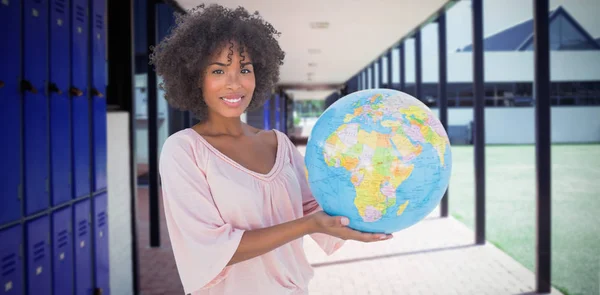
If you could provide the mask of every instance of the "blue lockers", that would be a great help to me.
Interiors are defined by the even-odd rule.
[[[109,238],[108,231],[107,192],[94,197],[94,205],[95,227],[94,231],[95,241],[95,258],[96,280],[96,286],[102,289],[102,294],[106,295],[110,294],[109,267]]]
[[[52,204],[56,206],[72,199],[71,174],[71,139],[69,86],[70,76],[70,35],[69,0],[53,0],[50,5],[50,59],[49,63],[50,69],[50,150],[51,159]]]
[[[52,235],[53,249],[52,253],[53,257],[53,284],[54,294],[73,294],[73,243],[71,225],[72,208],[68,206],[53,212]]]
[[[45,86],[47,77],[48,59],[47,55],[48,41],[48,2],[44,0],[24,0],[23,15],[24,19],[23,36],[23,57],[24,79],[22,86],[25,91],[23,99],[24,107],[24,129],[25,197],[26,213],[29,215],[45,209],[49,206],[48,149],[49,145],[48,136],[48,99],[46,95]]]
[[[0,174],[0,226],[29,217],[20,224],[0,230],[0,294],[92,294],[94,280],[104,294],[109,294],[109,257],[107,203],[107,192],[94,197],[92,208],[91,192],[106,190],[106,71],[105,0],[1,0],[0,5],[0,27],[9,29],[3,31],[3,40],[0,51],[0,132],[7,144],[0,145],[0,162],[4,168]],[[32,215],[82,196],[90,196],[72,205],[66,205],[29,220]]]
[[[81,197],[90,194],[91,190],[91,177],[90,130],[89,105],[87,89],[89,73],[87,64],[89,54],[88,35],[88,1],[84,0],[73,0],[71,4],[71,34],[72,38],[71,55],[71,78],[72,86],[71,90],[72,100],[72,136],[73,158],[73,173],[74,197]]]
[[[0,266],[0,294],[5,295],[21,295],[23,291],[23,286],[24,282],[23,277],[23,258],[20,250],[22,246],[22,228],[20,224],[6,229],[0,230],[0,252],[0,260],[2,263]]]
[[[92,7],[93,22],[92,27],[92,98],[93,111],[92,113],[93,119],[93,142],[94,168],[93,187],[94,191],[99,191],[107,188],[107,169],[106,130],[106,100],[105,96],[106,90],[106,69],[105,46],[106,42],[104,22],[106,9],[104,0],[94,0]]]
[[[21,102],[19,90],[21,72],[20,68],[21,52],[20,48],[21,44],[21,26],[20,1],[15,0],[0,6],[0,28],[13,28],[9,30],[2,30],[3,41],[0,47],[0,80],[0,133],[4,142],[0,145],[0,162],[3,167],[0,171],[0,215],[0,224],[18,220],[21,215],[21,203],[20,194],[22,189],[21,182]]]
[[[75,294],[88,295],[92,289],[92,259],[90,247],[91,239],[90,217],[91,213],[90,208],[91,203],[89,199],[86,199],[75,204],[73,211],[74,246],[75,270]]]
[[[26,268],[27,280],[27,294],[33,294],[38,295],[47,294],[51,294],[51,267],[50,235],[50,218],[46,215],[31,221],[28,221],[26,227],[27,231],[26,238],[26,249],[27,264]]]

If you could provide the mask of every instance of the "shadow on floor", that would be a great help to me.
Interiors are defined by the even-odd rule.
[[[396,253],[366,257],[355,258],[351,259],[328,262],[319,263],[311,264],[315,268],[329,266],[334,265],[349,264],[359,262],[376,260],[404,256],[423,254],[435,252],[448,251],[456,250],[473,247],[478,247],[481,245],[471,244],[463,245],[442,248],[428,249],[406,252]]]

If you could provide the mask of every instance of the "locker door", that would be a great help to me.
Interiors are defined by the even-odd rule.
[[[0,215],[0,224],[4,224],[18,219],[21,215],[21,165],[20,161],[22,148],[21,143],[21,102],[19,90],[19,85],[21,73],[20,67],[21,53],[20,47],[21,41],[21,2],[17,0],[0,4],[0,27],[12,29],[2,29],[3,40],[0,50],[0,83],[0,133],[4,142],[0,145],[0,162],[4,168],[0,170]]]
[[[47,54],[48,46],[48,2],[44,0],[25,0],[23,15],[24,16],[23,49],[24,78],[22,84],[24,92],[24,130],[25,196],[26,214],[29,215],[45,209],[49,206],[48,151],[49,144],[47,135],[48,117],[47,113],[48,101],[46,94],[46,89],[48,62]]]
[[[22,243],[22,228],[20,224],[0,231],[0,252],[0,258],[2,262],[0,269],[0,294],[5,295],[21,295],[23,291],[23,268],[21,251],[20,251]]]
[[[109,270],[109,245],[107,201],[107,193],[102,194],[94,197],[94,205],[95,227],[94,233],[95,239],[95,247],[96,287],[101,289],[103,295],[107,295],[110,294]]]
[[[92,80],[92,91],[93,110],[92,114],[93,118],[93,140],[94,170],[94,191],[104,190],[107,186],[106,175],[107,171],[106,142],[106,100],[105,96],[106,90],[105,46],[106,44],[104,23],[105,11],[105,0],[93,0],[92,13],[93,17],[92,36],[92,60],[92,71],[93,75]]]
[[[87,199],[74,205],[74,220],[73,224],[74,230],[74,237],[75,277],[75,294],[80,295],[87,295],[91,293],[92,285],[92,275],[91,271],[92,263],[92,259],[90,245],[91,241],[90,214],[90,200]]]
[[[70,122],[70,103],[68,93],[69,84],[70,42],[69,32],[70,34],[69,1],[65,0],[52,0],[50,6],[50,58],[49,62],[50,70],[50,143],[51,165],[52,195],[52,203],[56,206],[72,199],[72,194],[70,174],[71,167]]]
[[[53,213],[52,235],[53,243],[53,269],[54,277],[53,284],[54,294],[73,294],[73,248],[71,224],[71,207],[66,207]]]
[[[51,257],[49,241],[50,233],[50,220],[48,216],[43,216],[27,223],[27,271],[27,294],[51,294],[51,276],[50,261]]]
[[[71,10],[72,15],[71,22],[72,37],[71,54],[71,79],[72,85],[71,89],[72,101],[73,158],[73,180],[75,194],[74,197],[81,197],[90,194],[91,182],[91,175],[90,135],[90,129],[89,106],[87,89],[88,71],[87,61],[88,59],[88,5],[86,0],[73,0]]]

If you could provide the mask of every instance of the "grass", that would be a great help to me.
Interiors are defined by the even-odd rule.
[[[573,295],[600,295],[600,144],[552,145],[552,205],[552,284],[563,293]],[[487,146],[485,151],[486,157],[486,239],[492,243],[529,269],[535,271],[536,184],[535,149],[533,145],[517,146]],[[450,214],[474,230],[474,162],[472,146],[457,146],[452,148],[453,156],[453,169],[449,192]]]

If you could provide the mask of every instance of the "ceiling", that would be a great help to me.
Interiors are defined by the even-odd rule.
[[[342,84],[404,38],[455,0],[287,0],[223,0],[213,1],[191,0],[176,0],[183,9],[189,9],[201,4],[218,3],[223,6],[233,8],[242,6],[251,12],[257,11],[281,33],[279,40],[281,48],[287,53],[281,70],[280,85],[286,89],[295,90],[295,99],[323,99]],[[312,28],[313,24],[321,27],[323,23],[328,23],[328,28]]]

